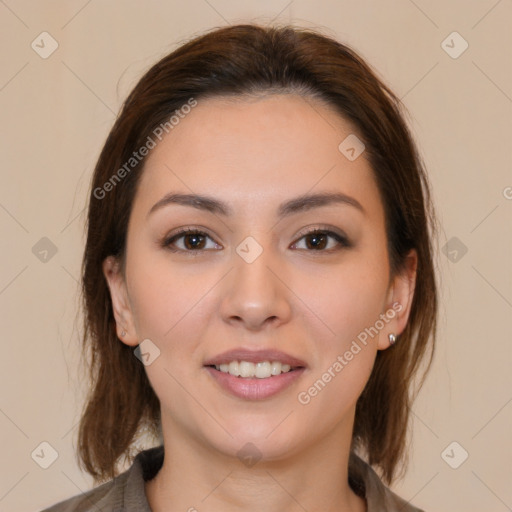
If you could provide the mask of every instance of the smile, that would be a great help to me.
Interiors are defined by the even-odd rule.
[[[232,396],[246,400],[261,400],[269,398],[282,392],[297,382],[307,368],[306,362],[293,355],[274,349],[251,350],[241,347],[236,349],[229,350],[203,361],[203,367],[208,373],[213,381],[217,385],[225,392]]]

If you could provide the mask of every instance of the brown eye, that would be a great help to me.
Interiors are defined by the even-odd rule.
[[[328,244],[329,235],[327,235],[324,233],[320,233],[316,232],[318,233],[313,233],[305,237],[306,241],[307,248],[320,249],[324,249]]]
[[[204,248],[205,243],[204,245],[205,240],[203,235],[201,234],[185,234],[187,235],[183,235],[184,244],[187,249],[200,249]]]
[[[167,238],[163,241],[162,246],[167,248],[175,252],[179,251],[188,252],[199,252],[204,250],[211,249],[206,247],[208,239],[212,240],[208,234],[198,230],[188,228],[182,230],[175,234]],[[181,246],[176,245],[179,240],[183,240]],[[214,243],[214,248],[218,248],[218,245]]]
[[[329,252],[340,248],[340,246],[345,247],[350,247],[350,244],[345,237],[334,232],[327,230],[315,229],[303,234],[299,240],[305,240],[305,249],[310,251],[325,252]],[[332,244],[328,249],[326,249],[329,245],[329,239],[333,240],[337,243]],[[296,248],[298,242],[296,242],[293,247]]]

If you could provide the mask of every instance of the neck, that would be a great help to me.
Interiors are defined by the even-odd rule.
[[[348,483],[348,465],[352,424],[340,427],[310,446],[285,457],[274,460],[260,460],[253,464],[249,461],[244,464],[241,460],[215,450],[188,436],[182,437],[173,429],[166,429],[164,417],[162,423],[164,435],[165,456],[162,467],[156,476],[146,484],[146,493],[152,512],[202,511],[206,509],[210,512],[232,512],[241,510],[252,512],[264,510],[272,512],[299,512],[319,510],[326,511],[366,512],[366,502],[352,491]]]

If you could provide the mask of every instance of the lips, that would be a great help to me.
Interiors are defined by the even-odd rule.
[[[247,400],[261,400],[268,399],[283,392],[297,381],[306,370],[307,364],[302,360],[278,350],[259,350],[235,349],[224,352],[205,361],[204,368],[215,382],[226,392],[240,399]]]
[[[244,361],[256,364],[267,361],[272,362],[276,361],[284,365],[289,365],[292,369],[303,368],[307,367],[306,363],[302,360],[278,350],[257,350],[257,351],[245,349],[233,349],[217,355],[205,361],[203,366],[209,366],[213,367],[231,363],[233,361]]]

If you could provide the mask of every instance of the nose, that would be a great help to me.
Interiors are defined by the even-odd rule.
[[[224,321],[234,325],[238,324],[249,330],[255,331],[264,329],[269,325],[275,327],[289,321],[291,313],[290,297],[292,293],[286,284],[283,271],[278,268],[277,260],[271,254],[271,250],[265,249],[251,264],[246,261],[235,252],[233,254],[233,269],[223,281],[223,297],[220,310]]]

